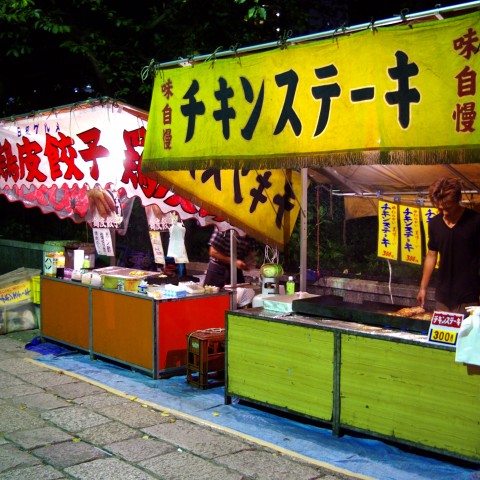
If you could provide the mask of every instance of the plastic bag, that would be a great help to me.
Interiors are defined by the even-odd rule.
[[[455,360],[456,362],[480,366],[480,307],[467,307],[467,310],[470,311],[470,315],[463,320],[459,330],[456,348],[456,353]]]
[[[169,257],[182,257],[185,252],[184,238],[185,234],[185,227],[181,224],[175,221],[169,230],[170,232],[170,237],[167,255]]]

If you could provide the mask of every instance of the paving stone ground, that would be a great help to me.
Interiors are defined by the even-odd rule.
[[[364,477],[344,472],[268,448],[263,444],[211,428],[203,423],[174,417],[152,407],[147,407],[138,399],[132,400],[65,373],[34,362],[38,354],[25,349],[25,344],[39,332],[32,331],[0,336],[0,480],[47,480],[68,479],[91,480],[218,480],[344,480]]]

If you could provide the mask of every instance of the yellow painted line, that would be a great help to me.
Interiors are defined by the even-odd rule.
[[[155,409],[172,414],[173,416],[187,420],[197,424],[207,426],[213,429],[228,433],[232,435],[271,449],[283,454],[309,463],[318,466],[330,469],[335,472],[348,475],[363,480],[376,480],[376,478],[356,473],[340,468],[326,462],[320,461],[262,440],[244,433],[211,422],[171,408],[162,406],[148,400],[144,400],[108,386],[96,381],[69,371],[45,364],[30,358],[25,358],[24,360],[44,367],[53,371],[67,375],[71,377],[101,388],[108,392],[132,401],[149,406]]]

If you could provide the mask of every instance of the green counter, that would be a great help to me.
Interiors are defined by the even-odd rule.
[[[258,308],[226,312],[226,373],[225,393],[227,403],[234,397],[323,422],[331,427],[333,433],[339,435],[344,431],[355,431],[480,464],[480,370],[455,362],[455,351],[453,347],[428,343],[426,335],[390,330],[353,323],[292,314],[284,316]]]

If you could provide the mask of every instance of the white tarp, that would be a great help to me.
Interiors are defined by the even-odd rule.
[[[480,163],[465,164],[409,165],[357,165],[333,167],[327,167],[309,170],[310,177],[317,183],[333,185],[336,194],[345,196],[346,219],[373,215],[377,215],[377,200],[381,199],[405,204],[418,205],[431,205],[428,196],[428,188],[436,180],[441,177],[457,177],[463,182],[464,188],[463,201],[475,204],[480,201],[479,193],[480,185]]]

